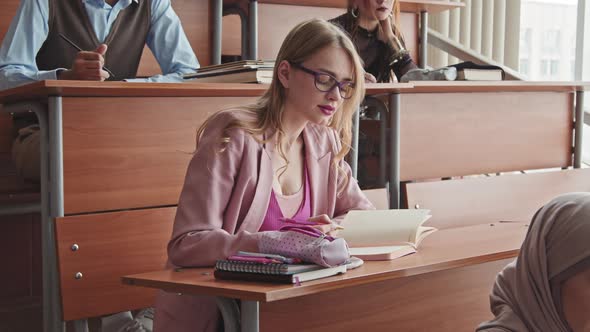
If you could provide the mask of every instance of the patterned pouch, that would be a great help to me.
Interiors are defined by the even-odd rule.
[[[327,267],[332,267],[345,263],[350,257],[347,244],[344,239],[331,237],[312,227],[303,225],[299,226],[294,226],[291,225],[282,227],[279,231],[273,231],[265,232],[264,231],[258,243],[260,253],[275,254],[295,258]]]

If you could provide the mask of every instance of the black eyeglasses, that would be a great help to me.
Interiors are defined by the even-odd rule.
[[[329,74],[309,69],[300,64],[296,63],[292,63],[291,65],[309,74],[314,75],[315,81],[315,85],[318,90],[322,92],[329,92],[337,86],[340,92],[340,96],[344,99],[348,99],[352,97],[354,91],[355,83],[348,81],[340,82],[333,76]]]

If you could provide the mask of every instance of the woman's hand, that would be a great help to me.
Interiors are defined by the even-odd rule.
[[[375,76],[368,72],[365,72],[365,83],[377,83]]]
[[[401,50],[404,48],[398,38],[395,34],[392,27],[392,16],[388,16],[385,20],[380,21],[380,27],[378,30],[377,36],[379,40],[391,46],[396,52]]]
[[[328,235],[333,236],[337,234],[338,230],[342,228],[340,225],[332,221],[326,214],[323,214],[308,218],[308,221],[318,224],[311,227],[315,228]]]

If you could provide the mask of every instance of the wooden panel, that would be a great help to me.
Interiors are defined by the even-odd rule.
[[[178,270],[164,270],[123,277],[123,282],[140,286],[159,288],[171,292],[189,294],[220,296],[265,302],[272,302],[318,294],[323,294],[329,291],[357,287],[389,280],[402,279],[417,275],[423,275],[516,257],[529,226],[522,223],[503,223],[493,225],[479,225],[468,227],[440,230],[429,236],[421,243],[418,253],[410,255],[390,261],[371,261],[358,268],[337,276],[306,282],[299,285],[281,285],[266,283],[256,283],[244,281],[227,281],[213,279],[213,268],[195,268]]]
[[[12,117],[7,113],[3,113],[1,109],[3,105],[0,105],[0,154],[5,155],[10,155],[13,138],[12,121]]]
[[[0,2],[0,39],[3,40],[5,35],[16,12],[18,8],[20,1],[18,0],[4,0]]]
[[[418,13],[422,11],[427,11],[431,13],[434,13],[455,8],[464,6],[464,4],[451,1],[441,0],[400,0],[400,5],[401,11]],[[346,8],[346,1],[340,0],[259,0],[259,3],[266,4],[278,4],[291,5],[308,6],[323,7]],[[227,5],[242,2],[241,0],[225,0],[223,5]]]
[[[0,242],[3,250],[0,251],[0,260],[5,267],[10,267],[10,273],[4,273],[0,274],[0,299],[14,299],[18,298],[29,297],[33,295],[33,255],[38,255],[40,252],[33,252],[33,242],[34,226],[40,227],[34,223],[33,215],[29,214],[22,215],[4,215],[0,216],[0,224],[2,227],[2,232],[0,232]]]
[[[572,103],[573,93],[499,92],[497,93],[461,93],[401,94],[401,165],[400,172],[402,180],[409,180],[521,170],[571,166],[571,155],[573,119]]]
[[[113,210],[153,206],[173,205],[177,202],[188,164],[195,147],[196,130],[208,116],[222,109],[255,101],[254,99],[226,97],[196,98],[63,98],[64,180],[65,214],[84,212]]]
[[[285,37],[292,28],[299,23],[305,20],[315,18],[330,19],[339,16],[345,12],[344,8],[320,6],[322,7],[299,6],[279,4],[270,4],[261,2],[259,5],[259,41],[258,58],[265,59],[275,59],[279,49]],[[406,41],[406,45],[414,60],[418,58],[418,40],[419,36],[418,23],[418,16],[414,13],[401,13],[401,19],[402,29]],[[239,54],[241,51],[240,39],[232,35],[240,34],[240,22],[235,15],[230,19],[224,17],[224,30],[229,30],[234,34],[224,33],[223,42],[223,48],[224,54]]]
[[[258,57],[262,59],[275,59],[277,54],[284,39],[291,29],[303,21],[314,18],[330,19],[339,16],[346,11],[342,8],[316,7],[298,6],[269,4],[259,4],[259,26]]]
[[[171,235],[175,208],[161,208],[59,218],[56,221],[56,231],[63,316],[66,321],[102,315],[152,306],[155,292],[144,288],[129,287],[121,284],[120,277],[127,274],[151,271],[164,268],[167,257],[166,247]],[[74,251],[70,250],[73,244],[77,244],[80,250]],[[82,272],[81,280],[74,277],[77,272]]]
[[[236,14],[231,15],[227,15],[223,17],[222,38],[222,55],[241,55],[241,23],[240,16]]]
[[[260,304],[261,331],[362,331],[368,329],[372,331],[447,331],[451,332],[473,331],[478,324],[492,317],[489,307],[489,294],[497,273],[513,259],[508,259],[388,281],[377,282],[372,284],[330,291],[325,293],[307,296],[300,298]]]
[[[540,173],[508,175],[457,180],[440,181],[405,184],[408,208],[415,208],[417,204],[420,208],[431,209],[432,217],[426,224],[439,228],[458,227],[482,223],[491,223],[503,220],[512,221],[529,222],[536,211],[543,205],[558,195],[569,192],[590,192],[590,169],[577,169]]]
[[[385,209],[389,209],[389,201],[388,192],[386,188],[379,188],[377,189],[373,189],[363,190],[363,193],[367,198],[375,207],[375,208],[380,210]]]
[[[410,13],[402,12],[400,15],[401,26],[402,28],[402,32],[406,46],[406,47],[415,63],[419,62],[418,61],[419,55],[419,16],[414,13]]]

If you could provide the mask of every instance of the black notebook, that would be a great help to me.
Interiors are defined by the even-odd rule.
[[[464,62],[450,66],[448,67],[455,67],[457,70],[457,80],[485,81],[499,81],[504,79],[505,75],[504,70],[500,67],[492,65],[481,65],[468,61],[466,62]]]

